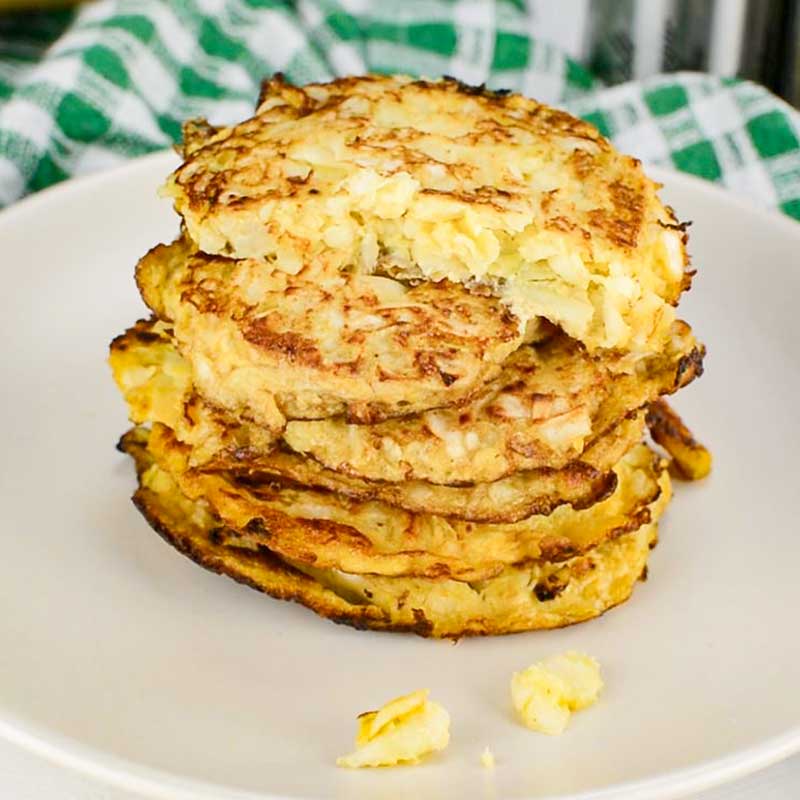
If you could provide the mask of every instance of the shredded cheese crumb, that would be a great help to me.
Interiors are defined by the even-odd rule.
[[[394,699],[377,711],[366,712],[360,715],[355,752],[337,759],[337,766],[349,768],[388,766],[417,763],[423,756],[445,749],[449,741],[449,715],[443,707],[427,699],[429,692],[426,688]]]
[[[584,654],[572,651],[536,663],[513,675],[511,681],[511,693],[513,705],[525,725],[534,730],[550,735],[560,735],[567,728],[572,712],[588,707],[595,702],[603,686],[599,665],[594,659]]]

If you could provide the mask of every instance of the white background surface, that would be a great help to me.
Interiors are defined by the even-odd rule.
[[[16,800],[144,800],[138,796],[99,784],[73,772],[54,766],[7,743],[0,743],[0,797]],[[697,800],[796,800],[800,795],[800,757],[796,757],[735,783],[695,796]]]

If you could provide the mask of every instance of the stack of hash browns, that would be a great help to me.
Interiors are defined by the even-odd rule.
[[[674,471],[696,479],[709,470],[709,457],[662,399],[701,375],[704,350],[674,310],[690,279],[684,229],[634,159],[621,155],[589,124],[528,99],[443,81],[365,76],[294,88],[278,76],[265,83],[255,116],[235,127],[216,129],[199,120],[184,126],[183,162],[165,186],[184,222],[178,240],[155,247],[138,263],[135,280],[153,317],[139,322],[112,342],[110,364],[136,425],[119,444],[135,461],[140,484],[133,499],[153,528],[195,562],[282,599],[293,599],[340,623],[444,637],[550,628],[586,620],[627,599],[644,570],[671,492],[668,462],[643,441],[648,424],[655,440],[675,456]]]

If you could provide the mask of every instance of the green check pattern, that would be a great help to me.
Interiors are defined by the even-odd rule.
[[[107,168],[126,159],[166,147],[179,140],[181,120],[201,115],[218,124],[240,120],[251,113],[261,78],[278,70],[299,83],[366,71],[432,76],[451,74],[467,82],[511,89],[566,108],[592,122],[621,149],[647,162],[665,165],[720,183],[766,207],[777,208],[800,220],[800,114],[766,90],[754,84],[691,73],[673,74],[607,89],[553,45],[539,39],[523,0],[151,0],[96,0],[73,12],[0,16],[0,206],[72,176]]]

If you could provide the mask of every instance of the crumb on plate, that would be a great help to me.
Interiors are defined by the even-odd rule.
[[[355,751],[337,759],[337,766],[349,768],[388,766],[417,763],[423,756],[445,749],[449,741],[449,714],[441,705],[428,700],[429,690],[425,689],[393,699],[377,711],[366,712],[358,716],[358,727]]]
[[[595,702],[603,686],[599,665],[593,658],[581,653],[570,651],[533,664],[523,671],[513,674],[511,681],[511,694],[514,707],[524,724],[531,729],[550,735],[557,735],[563,733],[573,712],[587,707]]]

